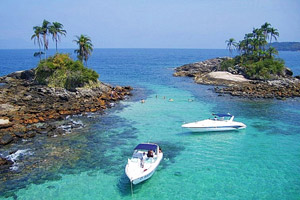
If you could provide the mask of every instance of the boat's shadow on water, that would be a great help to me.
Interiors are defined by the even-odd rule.
[[[129,196],[133,195],[137,193],[141,190],[142,186],[145,182],[149,181],[149,179],[143,182],[136,185],[131,184],[128,178],[125,173],[123,173],[120,178],[118,183],[117,186],[121,195],[124,196]]]

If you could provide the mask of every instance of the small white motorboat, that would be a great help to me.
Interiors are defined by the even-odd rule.
[[[246,126],[244,123],[233,121],[234,117],[233,115],[227,114],[214,114],[213,113],[214,117],[213,119],[208,119],[200,121],[184,124],[181,126],[184,128],[186,128],[194,132],[205,132],[218,131],[222,131],[237,130],[246,128]]]
[[[125,172],[131,183],[136,184],[137,184],[148,179],[153,175],[161,161],[163,157],[163,154],[161,150],[157,144],[149,143],[144,143],[137,145],[134,150],[134,152],[131,159],[128,159],[128,162],[125,168]]]

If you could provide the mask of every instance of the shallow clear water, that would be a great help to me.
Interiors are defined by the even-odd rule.
[[[29,149],[30,153],[22,158],[24,163],[36,162],[42,155],[40,146],[49,149],[64,147],[77,155],[57,158],[67,164],[48,170],[41,169],[39,176],[35,169],[29,170],[27,178],[20,180],[23,184],[19,188],[14,181],[0,183],[5,184],[13,183],[10,188],[2,191],[3,197],[23,199],[185,199],[299,199],[300,189],[300,104],[299,99],[290,99],[285,101],[271,100],[250,100],[228,96],[219,96],[212,91],[210,86],[197,85],[189,78],[172,77],[173,68],[183,64],[220,56],[225,56],[229,53],[224,50],[148,49],[96,49],[88,65],[100,73],[100,80],[113,84],[130,85],[136,88],[135,96],[103,115],[96,115],[92,118],[74,117],[74,119],[83,121],[87,126],[80,131],[61,138],[35,138],[36,142],[23,142],[0,149],[3,154],[10,149]],[[132,197],[130,184],[125,175],[124,168],[133,148],[139,143],[148,141],[160,144],[164,152],[164,159],[156,172],[151,179],[134,187]],[[244,122],[247,126],[246,130],[217,133],[192,133],[180,128],[182,123],[209,118],[212,112],[231,113],[236,116],[236,120]],[[17,66],[18,60],[29,59],[16,67],[1,68],[1,75],[15,70],[33,68],[38,59],[28,58],[31,50],[3,51],[0,55],[0,66]],[[289,67],[300,74],[299,52],[279,52]],[[39,177],[51,171],[51,177],[39,182]],[[6,54],[12,54],[19,59],[4,59]],[[147,102],[142,104],[137,100],[143,98]],[[175,100],[169,103],[169,97]],[[15,173],[23,174],[21,170]],[[187,99],[193,99],[192,103]]]

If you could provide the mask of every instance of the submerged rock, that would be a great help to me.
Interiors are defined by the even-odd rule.
[[[9,143],[13,141],[13,138],[10,134],[6,133],[4,135],[0,136],[0,144],[3,145],[9,144]]]
[[[12,161],[5,158],[0,157],[0,169],[7,168],[11,167],[13,164],[13,162]]]

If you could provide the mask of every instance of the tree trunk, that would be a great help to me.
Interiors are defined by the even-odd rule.
[[[57,46],[57,38],[55,38],[56,44],[56,53],[58,53]]]
[[[39,56],[41,62],[41,48],[40,39],[38,37],[39,50]]]

